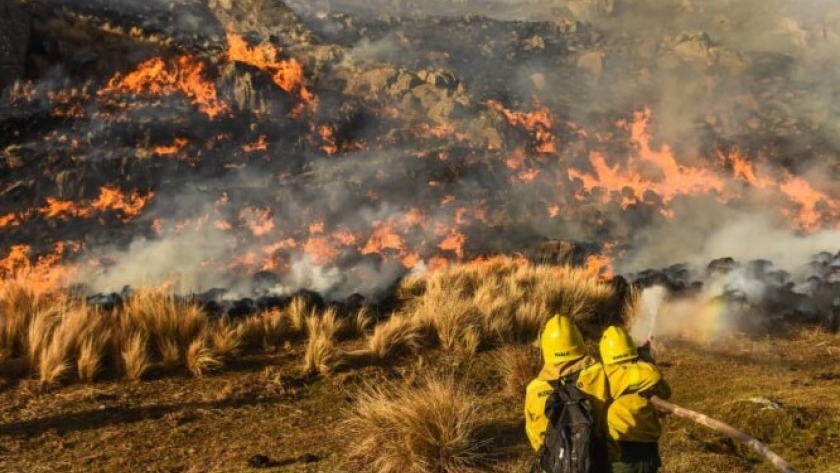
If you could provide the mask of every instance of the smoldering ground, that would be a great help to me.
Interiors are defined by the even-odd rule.
[[[340,228],[362,236],[346,254],[339,248],[329,264],[321,264],[299,246],[281,250],[285,273],[275,285],[280,292],[308,286],[339,295],[357,291],[376,293],[410,269],[397,262],[402,252],[418,251],[422,268],[444,236],[435,228],[452,228],[459,216],[443,200],[480,208],[487,222],[475,218],[464,229],[471,252],[516,251],[547,238],[613,242],[625,251],[613,255],[624,274],[686,261],[700,265],[718,257],[778,259],[781,267],[808,263],[808,252],[833,251],[829,229],[836,227],[838,214],[830,202],[837,194],[836,130],[840,125],[833,95],[837,92],[831,49],[838,33],[832,4],[814,1],[790,5],[784,2],[524,2],[396,2],[377,4],[345,1],[335,2],[289,3],[322,41],[341,45],[344,64],[394,63],[408,71],[446,69],[460,80],[468,103],[459,119],[464,122],[490,116],[487,100],[494,99],[515,110],[532,111],[535,101],[551,109],[558,148],[556,155],[538,156],[530,148],[519,171],[532,171],[528,182],[515,178],[506,162],[521,138],[506,133],[506,150],[490,151],[469,143],[454,146],[412,137],[396,144],[376,140],[387,127],[354,123],[354,137],[375,145],[375,150],[344,152],[337,159],[285,149],[293,140],[269,141],[269,157],[279,163],[263,165],[260,171],[191,178],[190,188],[151,183],[157,194],[142,223],[149,225],[158,217],[177,222],[213,218],[202,226],[177,233],[132,238],[129,244],[91,246],[88,254],[112,262],[85,280],[98,289],[169,280],[166,274],[186,274],[190,288],[240,287],[249,277],[240,269],[229,270],[231,261],[245,256],[268,257],[266,247],[290,237],[306,242],[308,225],[323,221],[325,235]],[[624,124],[645,106],[651,110],[654,148],[667,144],[674,150],[678,169],[715,169],[725,180],[725,196],[697,189],[664,205],[672,219],[662,217],[663,198],[620,188],[597,187],[582,193],[580,181],[569,177],[569,168],[596,175],[590,152],[598,149],[618,176],[629,176],[628,158],[639,150]],[[777,190],[751,190],[721,156],[735,149],[744,151],[757,173],[770,178],[801,176],[824,196],[815,211],[822,214],[816,227],[802,231],[793,217],[803,206],[772,194]],[[377,222],[398,221],[412,208],[425,215],[425,224],[403,234],[403,247],[389,249],[392,260],[358,254]],[[321,97],[319,116],[328,116],[344,104],[339,90],[319,90]],[[274,242],[250,229],[257,211],[271,214]],[[213,33],[219,26],[206,26],[198,13],[169,24],[184,24],[185,31]],[[795,251],[780,255],[773,241],[797,242],[805,232],[815,235]],[[647,163],[639,172],[643,181],[657,182],[665,171]],[[277,178],[292,167],[302,176],[297,183]],[[193,133],[198,140],[209,140],[216,132],[209,126]],[[214,220],[233,225],[233,233],[214,227]],[[416,159],[416,153],[438,154],[440,159]],[[215,205],[224,192],[231,201],[224,207]],[[387,102],[403,114],[401,100]],[[340,87],[340,82],[323,82],[323,87]],[[756,222],[755,213],[770,215]],[[633,205],[619,203],[629,195]]]

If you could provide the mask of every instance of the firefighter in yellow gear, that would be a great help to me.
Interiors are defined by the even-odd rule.
[[[667,400],[671,394],[671,390],[658,368],[648,356],[649,362],[640,358],[638,349],[627,331],[620,327],[610,326],[603,333],[599,346],[604,369],[607,374],[612,402],[608,405],[607,414],[610,459],[613,473],[656,473],[661,465],[658,444],[662,431],[659,414],[649,399],[654,395]]]
[[[572,375],[579,372],[576,384],[590,402],[600,438],[606,439],[606,409],[609,399],[609,388],[602,364],[587,354],[581,333],[568,316],[555,315],[547,322],[540,339],[544,364],[540,374],[527,385],[524,409],[526,433],[534,450],[539,451],[543,444],[548,422],[545,413],[546,400],[553,390],[549,382]],[[605,458],[592,458],[594,465],[603,465],[603,472],[609,466]]]

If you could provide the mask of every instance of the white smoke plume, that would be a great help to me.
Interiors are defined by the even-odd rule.
[[[776,269],[788,271],[800,278],[812,275],[807,265],[817,253],[825,251],[835,253],[840,249],[840,230],[824,230],[809,234],[801,234],[790,229],[790,222],[768,213],[758,214],[723,210],[709,213],[686,211],[673,221],[660,226],[643,229],[638,237],[638,242],[646,245],[638,245],[639,250],[620,263],[619,270],[623,273],[632,273],[651,268],[663,268],[672,264],[686,263],[700,269],[714,259],[730,257],[738,261],[746,262],[752,260],[763,259],[771,261]]]

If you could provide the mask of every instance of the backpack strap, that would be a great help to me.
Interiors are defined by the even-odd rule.
[[[581,373],[583,371],[582,369],[572,373],[567,376],[548,381],[552,388],[556,389],[564,385],[577,383]]]

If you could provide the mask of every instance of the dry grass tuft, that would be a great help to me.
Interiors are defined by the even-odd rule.
[[[339,318],[335,309],[329,308],[323,312],[320,316],[310,316],[307,320],[307,332],[311,335],[313,330],[325,334],[328,338],[333,339],[337,337],[339,333],[344,331],[346,325],[344,321]]]
[[[46,297],[39,294],[23,279],[0,280],[0,361],[16,358],[20,356],[27,356],[31,361],[33,353],[39,351],[29,347],[29,341],[31,336],[30,329],[32,322],[38,314],[47,309],[48,305]]]
[[[374,324],[375,320],[368,307],[362,307],[355,315],[353,318],[353,324],[347,325],[353,329],[352,335],[360,337],[368,333],[371,328]]]
[[[449,351],[471,354],[481,346],[510,343],[528,343],[536,339],[545,321],[555,313],[568,314],[579,323],[597,325],[616,297],[613,288],[580,268],[546,265],[533,265],[522,259],[499,257],[490,260],[453,266],[430,275],[423,293],[411,298],[406,306],[405,311],[409,317],[425,320],[432,326],[442,349]]]
[[[350,455],[362,470],[380,473],[470,473],[480,471],[488,462],[488,455],[482,450],[485,444],[477,434],[483,423],[475,396],[459,386],[454,379],[426,378],[419,386],[407,389],[401,385],[370,386],[359,394],[346,423],[350,436]]]
[[[150,367],[150,363],[148,345],[148,336],[140,331],[132,334],[127,335],[125,343],[120,352],[123,370],[126,379],[130,381],[139,381]]]
[[[253,347],[271,348],[276,347],[289,338],[291,333],[290,321],[287,313],[279,310],[271,310],[257,315],[246,318],[242,325],[242,342],[244,346]]]
[[[71,301],[66,301],[57,306],[55,312],[49,313],[40,312],[37,317],[53,319],[47,323],[52,327],[45,333],[46,338],[40,340],[40,354],[38,358],[38,371],[41,381],[47,384],[55,384],[70,371],[82,347],[83,341],[98,331],[100,318],[98,313],[94,313],[86,303]]]
[[[59,321],[59,316],[58,305],[41,309],[38,313],[31,316],[28,321],[28,327],[26,327],[26,339],[19,344],[26,347],[25,357],[31,370],[40,369],[40,363],[45,347],[49,346],[50,340],[55,329]]]
[[[400,280],[396,290],[396,296],[398,300],[406,302],[421,296],[426,290],[426,281],[421,276],[413,274],[407,276]]]
[[[329,338],[322,332],[312,333],[308,341],[304,357],[303,373],[308,374],[319,374],[324,375],[328,374],[338,366],[340,358],[337,351],[334,340]]]
[[[185,351],[179,343],[178,341],[173,338],[165,338],[157,340],[157,347],[160,357],[160,362],[163,367],[167,369],[173,369],[180,365],[183,357],[182,355]]]
[[[305,353],[303,369],[304,373],[312,373],[327,374],[338,366],[340,358],[335,344],[337,335],[343,330],[345,323],[337,317],[335,309],[328,309],[320,316],[312,315],[307,318],[307,332],[309,336]]]
[[[140,332],[146,334],[153,348],[165,367],[173,367],[188,363],[185,358],[186,350],[192,342],[206,333],[210,323],[206,313],[195,303],[187,302],[170,294],[155,290],[141,290],[132,295],[121,309],[123,320],[123,327],[130,332]]]
[[[538,375],[542,367],[542,361],[540,351],[536,347],[527,345],[516,345],[501,348],[496,358],[496,364],[503,381],[503,394],[508,397],[520,401],[524,401],[525,391],[528,383]]]
[[[289,324],[289,329],[296,334],[304,334],[307,328],[307,319],[310,317],[315,315],[314,310],[310,307],[306,298],[299,296],[293,298],[288,308],[287,313]]]
[[[194,376],[199,377],[214,371],[223,366],[222,362],[214,353],[209,345],[207,336],[198,336],[190,343],[186,351],[186,363],[189,370]]]
[[[212,346],[217,356],[223,359],[229,359],[239,354],[243,344],[243,340],[245,332],[245,323],[234,324],[229,318],[225,317],[213,326],[209,333],[209,336],[212,342]]]
[[[482,316],[470,300],[459,298],[448,300],[437,298],[430,298],[416,308],[412,315],[415,319],[427,321],[434,330],[439,344],[444,351],[452,353],[473,354],[477,351],[482,340]]]
[[[77,363],[77,368],[79,379],[84,382],[93,382],[102,370],[104,365],[104,361],[109,343],[111,343],[111,330],[106,328],[96,333],[90,332],[81,342]]]
[[[71,364],[67,359],[65,351],[61,345],[60,341],[48,344],[42,352],[38,369],[39,378],[43,383],[51,385],[58,383],[60,379],[64,377],[71,368]]]
[[[405,314],[394,314],[391,318],[375,327],[374,331],[368,339],[368,349],[370,358],[379,362],[385,362],[408,353],[416,352],[428,344],[431,332],[428,320],[417,317],[412,317]]]

